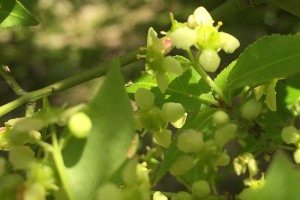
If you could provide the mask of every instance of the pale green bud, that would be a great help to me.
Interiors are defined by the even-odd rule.
[[[228,123],[230,118],[229,119],[229,115],[223,111],[219,110],[220,111],[217,111],[213,114],[212,119],[213,123],[217,126],[219,126],[219,127],[224,125]]]
[[[162,114],[165,120],[171,122],[175,122],[181,118],[184,114],[185,110],[181,104],[180,103],[168,102],[166,103],[164,103],[162,107]]]
[[[176,48],[186,50],[190,49],[190,47],[196,44],[197,39],[197,35],[196,31],[187,27],[185,27],[177,29],[169,34],[170,40],[171,38],[172,43]]]
[[[178,76],[182,74],[183,72],[183,70],[181,66],[180,62],[173,57],[172,56],[168,56],[164,58],[162,62],[162,67],[166,72],[174,74]]]
[[[178,136],[177,141],[177,146],[179,150],[187,153],[192,152],[198,152],[203,146],[204,142],[202,133],[192,129],[188,129],[186,130],[185,130]]]
[[[286,126],[288,127],[284,127],[281,132],[281,136],[284,142],[288,144],[297,144],[300,138],[300,135],[298,130],[293,126]]]
[[[204,49],[199,58],[199,62],[205,71],[210,72],[215,72],[218,68],[220,64],[221,59],[220,58],[215,50],[209,49]]]
[[[172,175],[177,176],[183,175],[195,166],[194,159],[193,157],[185,155],[181,155],[183,156],[178,157],[174,162],[170,168],[170,171]]]
[[[216,159],[214,163],[216,167],[217,166],[226,166],[228,165],[230,161],[230,157],[229,156],[226,152],[222,152],[222,154]]]
[[[208,181],[201,180],[197,180],[199,181],[194,182],[192,186],[192,193],[195,197],[200,199],[206,197],[204,196],[208,196],[210,193],[210,187],[208,183],[206,182]]]
[[[78,138],[84,138],[88,136],[92,128],[92,122],[88,115],[82,112],[79,112],[71,116],[68,122],[68,126],[71,133],[73,135]]]
[[[140,88],[136,91],[135,96],[135,100],[137,104],[140,109],[144,109],[146,110],[151,108],[154,104],[154,98],[155,98],[154,94],[150,91],[144,88]]]
[[[214,138],[216,143],[219,147],[223,147],[227,142],[235,136],[235,133],[237,129],[237,125],[233,124],[227,124],[217,129],[215,132]]]
[[[255,100],[255,99],[252,99],[248,100],[242,107],[242,111],[241,109],[242,115],[245,119],[251,120],[255,118],[261,113],[262,109],[262,104],[258,101]]]
[[[170,130],[166,129],[165,129],[160,132],[154,132],[153,138],[154,137],[156,143],[163,147],[166,147],[167,148],[171,142],[172,132]]]
[[[220,45],[223,50],[227,53],[232,53],[240,46],[240,42],[233,36],[227,33],[223,32],[219,32],[220,41]]]
[[[157,132],[167,127],[167,123],[164,119],[162,115],[162,111],[158,108],[154,106],[149,110],[142,110],[138,113],[140,113],[140,121],[145,129],[151,132]]]

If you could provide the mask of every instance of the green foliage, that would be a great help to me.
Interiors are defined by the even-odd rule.
[[[18,0],[1,0],[0,3],[0,28],[5,28],[19,26],[33,26],[38,25],[39,22]]]
[[[293,74],[299,72],[298,63],[300,56],[299,52],[300,48],[300,37],[299,33],[294,35],[287,36],[277,35],[267,36],[258,40],[247,48],[245,50],[240,56],[236,64],[229,74],[228,79],[228,83],[225,90],[231,91],[238,88],[251,84],[260,84],[265,82],[270,81],[275,78],[282,78]]]
[[[25,116],[8,119],[0,129],[0,153],[6,155],[0,157],[0,198],[12,200],[22,199],[27,200],[100,200],[104,199],[121,200],[197,200],[236,199],[242,200],[263,199],[297,199],[299,190],[300,136],[299,124],[300,108],[300,84],[299,80],[300,42],[300,33],[289,35],[274,35],[262,37],[240,52],[240,56],[234,56],[225,62],[230,63],[226,68],[221,68],[226,56],[220,52],[233,53],[240,45],[240,41],[235,36],[220,30],[223,26],[222,22],[217,23],[206,9],[201,6],[185,17],[183,22],[177,21],[171,12],[170,17],[171,24],[169,29],[158,33],[151,27],[148,31],[146,47],[107,62],[95,68],[32,92],[27,92],[20,86],[8,67],[4,65],[0,67],[0,74],[19,98],[0,106],[0,117],[27,102]],[[65,90],[102,75],[106,75],[99,80],[100,88],[86,104],[54,106],[48,101],[48,96],[56,99],[55,93]],[[0,4],[1,28],[7,27],[37,25],[37,21],[19,2],[2,0]],[[226,15],[228,8],[232,12],[261,2],[273,4],[298,16],[297,2],[288,0],[289,6],[284,2],[266,0],[257,2],[228,0],[212,13]],[[100,22],[97,18],[99,10],[87,6],[83,10],[78,7],[84,18],[74,31],[80,36],[85,22],[90,20],[95,28]],[[139,59],[145,59],[145,68],[131,81],[125,83],[123,75],[140,64],[130,65]],[[228,175],[240,176],[241,183],[236,183],[230,180],[230,184],[239,187],[239,191],[233,192],[228,188],[223,189],[223,183],[227,181]],[[163,182],[169,175],[185,188],[185,191],[170,190]],[[63,8],[58,15],[69,16]],[[287,151],[294,160],[290,160],[282,151]],[[51,3],[41,5],[51,7]],[[85,47],[92,44],[91,39]],[[65,2],[59,5],[71,5]],[[58,40],[54,46],[64,40]],[[116,32],[110,30],[111,36]],[[67,71],[64,65],[61,70]],[[70,18],[73,22],[78,18]]]

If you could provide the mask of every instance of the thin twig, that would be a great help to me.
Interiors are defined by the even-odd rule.
[[[8,66],[2,65],[0,68],[0,74],[12,90],[19,96],[25,95],[26,91],[22,89],[15,79],[12,75],[10,70]]]
[[[44,97],[49,96],[53,94],[70,88],[103,75],[107,72],[110,62],[106,62],[95,68],[93,68],[80,74],[75,75],[53,84],[37,90],[30,92],[26,93],[19,98],[15,100],[1,106],[0,107],[0,117],[6,114],[20,106],[28,102],[32,102],[40,99]],[[136,61],[137,61],[136,54],[138,53],[135,51],[119,57],[115,59],[120,59],[121,66],[123,67]]]

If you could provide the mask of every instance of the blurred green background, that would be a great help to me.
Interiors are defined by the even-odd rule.
[[[145,45],[148,27],[152,26],[156,31],[166,30],[170,27],[169,12],[173,12],[177,21],[185,21],[197,6],[204,6],[210,11],[226,1],[222,0],[113,0],[20,0],[27,8],[35,14],[40,21],[40,25],[35,27],[4,29],[0,30],[0,59],[1,63],[9,66],[14,76],[25,90],[32,91],[96,66],[100,63]],[[269,6],[262,5],[257,7],[248,9],[222,19],[223,24],[221,30],[232,34],[240,40],[241,46],[235,54],[229,55],[221,54],[223,67],[236,58],[245,47],[260,37],[276,33],[287,34],[298,32],[300,28],[299,18],[295,17],[288,13]],[[50,99],[56,106],[65,104],[72,105],[89,100],[99,85],[99,80],[92,81],[56,95]],[[0,106],[16,98],[16,96],[0,77]],[[0,124],[10,118],[24,115],[25,108],[23,107],[1,118]]]

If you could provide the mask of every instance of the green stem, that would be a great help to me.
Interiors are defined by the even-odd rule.
[[[60,178],[60,180],[65,192],[66,192],[66,196],[68,197],[68,200],[72,200],[74,199],[72,194],[69,182],[66,176],[67,174],[63,159],[56,134],[55,131],[51,130],[51,134],[53,149],[52,153],[54,162],[55,162],[56,168]]]
[[[53,94],[70,88],[85,82],[101,76],[105,74],[108,70],[109,62],[106,62],[97,67],[73,76],[43,88],[38,90],[26,93],[19,98],[6,104],[2,106],[0,106],[0,117],[4,115],[22,105],[28,102],[31,102]],[[118,58],[120,61],[122,66],[125,66],[136,61],[137,60],[136,56],[137,52],[135,51],[130,53],[129,53]]]
[[[243,10],[247,8],[256,6],[257,5],[261,4],[261,0],[227,0],[226,2],[219,6],[210,13],[215,20],[220,20],[225,17],[227,16]]]
[[[15,79],[11,74],[10,69],[6,66],[2,65],[0,68],[0,74],[6,82],[15,93],[19,96],[25,95],[26,91],[22,89]]]
[[[194,62],[193,65],[194,68],[199,74],[211,89],[214,92],[218,95],[221,100],[223,100],[229,107],[231,104],[231,103],[224,94],[223,92],[215,83],[211,78],[204,70],[198,62]]]

